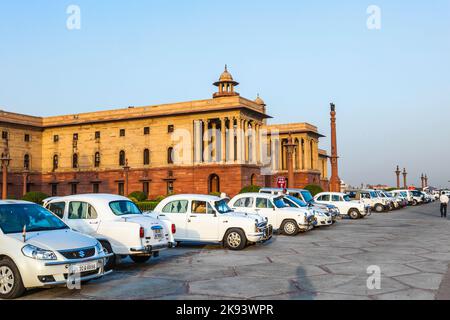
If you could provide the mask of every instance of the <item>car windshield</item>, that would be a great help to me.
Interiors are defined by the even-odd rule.
[[[413,196],[421,196],[421,193],[419,191],[415,190],[412,191]]]
[[[217,211],[222,214],[225,213],[233,212],[233,210],[228,206],[227,202],[224,199],[214,202],[214,206]]]
[[[291,196],[286,196],[287,199],[297,204],[298,206],[303,207],[308,207],[308,205],[303,201],[295,197]]]
[[[352,201],[350,197],[348,195],[344,195],[344,197],[343,195],[344,201],[348,202]]]
[[[40,206],[35,204],[14,204],[10,205],[0,205],[0,229],[6,234],[20,233],[24,231],[28,232],[47,231],[54,230],[69,229],[69,227],[52,213]]]
[[[393,194],[389,192],[384,193],[389,197],[393,197]]]
[[[372,199],[373,198],[377,198],[378,196],[376,192],[371,191],[370,194]]]
[[[128,215],[137,214],[142,214],[141,210],[134,203],[130,201],[125,200],[121,200],[119,201],[114,201],[109,203],[109,205],[113,213],[118,216]]]
[[[303,191],[301,191],[302,196],[303,194],[304,200],[308,203],[313,202],[314,200],[310,192],[305,190]]]
[[[284,201],[282,197],[277,197],[279,198],[275,198],[273,202],[274,202],[274,205],[278,208],[284,208],[289,206],[284,202]]]

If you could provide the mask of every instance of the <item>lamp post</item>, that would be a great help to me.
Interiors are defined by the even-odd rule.
[[[288,141],[284,145],[287,149],[287,156],[288,176],[288,187],[293,188],[295,187],[295,181],[294,168],[293,161],[294,157],[293,157],[296,145],[293,142],[291,134],[289,134]]]
[[[22,174],[23,180],[23,188],[22,192],[23,196],[25,196],[27,192],[28,180],[29,173],[29,169],[27,168],[25,168]]]
[[[7,199],[7,186],[8,182],[7,178],[8,172],[8,168],[11,158],[10,158],[8,150],[6,149],[1,155],[1,159],[0,157],[2,168],[2,199],[5,200]]]
[[[126,165],[122,168],[124,169],[125,183],[124,189],[125,195],[126,197],[129,194],[128,191],[129,173],[130,168],[128,164],[128,159],[126,159],[125,164]]]
[[[395,172],[396,173],[397,181],[397,189],[400,189],[400,176],[401,172],[399,166],[397,166],[397,168]]]
[[[404,189],[405,189],[409,188],[407,186],[407,172],[405,167],[403,170]]]

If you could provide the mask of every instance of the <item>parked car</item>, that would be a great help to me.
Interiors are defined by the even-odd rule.
[[[308,208],[313,212],[314,216],[314,221],[313,225],[317,228],[317,227],[328,226],[332,225],[334,222],[330,213],[325,209],[317,208],[313,208],[309,207],[306,203],[299,199],[295,197],[290,195],[287,195],[283,197],[284,202],[290,206],[296,208],[303,208],[307,209]]]
[[[314,216],[307,208],[294,208],[289,206],[284,203],[283,198],[285,196],[278,196],[262,193],[244,193],[236,196],[230,200],[229,204],[232,209],[237,211],[260,215],[268,219],[268,222],[273,226],[274,230],[280,230],[284,235],[293,236],[301,232],[305,232],[310,230],[313,228]]]
[[[412,193],[408,190],[394,190],[390,193],[395,197],[399,197],[406,200],[408,203],[408,205],[412,205],[414,199]]]
[[[170,247],[169,240],[170,231],[160,221],[149,216],[145,216],[135,204],[126,197],[108,194],[86,194],[61,197],[53,197],[49,200],[44,200],[44,206],[63,220],[73,229],[92,236],[98,239],[106,252],[115,254],[107,262],[106,268],[110,269],[115,265],[117,256],[129,256],[135,263],[143,263],[149,260],[151,256],[157,257],[161,251]]]
[[[351,200],[349,196],[343,193],[333,192],[324,192],[317,194],[314,198],[316,202],[327,204],[332,204],[338,207],[341,215],[348,216],[353,219],[357,219],[362,218],[370,214],[370,206],[365,204],[361,201]]]
[[[47,210],[38,205],[23,201],[6,200],[8,201],[0,201],[0,299],[13,299],[22,295],[27,289],[54,286],[66,285],[71,274],[79,274],[78,280],[83,282],[99,278],[108,273],[104,270],[105,261],[109,255],[105,253],[101,245],[95,238],[73,231],[63,221]]]
[[[396,204],[395,206],[398,208],[403,208],[407,206],[408,205],[408,201],[402,197],[396,196],[393,193],[389,192],[384,192],[387,196],[393,198]]]
[[[340,215],[339,209],[332,204],[322,204],[315,201],[310,191],[303,189],[287,188],[289,189],[275,188],[263,188],[258,192],[262,193],[266,193],[274,195],[283,194],[283,192],[286,192],[286,195],[290,195],[295,197],[300,200],[308,204],[309,206],[314,208],[328,211],[334,223]]]
[[[374,190],[378,195],[380,198],[384,200],[387,205],[390,211],[396,208],[396,204],[394,198],[392,197],[387,196],[385,192],[381,190]]]
[[[187,194],[169,196],[158,204],[153,212],[159,216],[167,218],[175,224],[177,228],[174,241],[184,242],[222,243],[231,250],[243,250],[248,244],[265,242],[272,238],[272,226],[268,224],[267,220],[261,216],[235,212],[228,206],[225,200],[215,196]]]
[[[379,195],[373,190],[355,190],[357,191],[353,191],[347,192],[347,194],[351,200],[361,201],[362,202],[366,205],[370,205],[371,209],[377,212],[383,212],[389,210],[389,206],[387,200],[383,198],[379,197]]]

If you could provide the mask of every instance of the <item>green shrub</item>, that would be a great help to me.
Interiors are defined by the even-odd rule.
[[[49,197],[47,194],[40,192],[29,192],[23,196],[22,200],[31,202],[42,205],[43,200]]]
[[[252,186],[247,186],[243,188],[242,189],[239,193],[241,194],[244,193],[258,193],[260,191],[261,187],[260,186],[250,185]]]
[[[158,203],[165,199],[167,197],[162,195],[161,195],[157,197],[156,197],[154,201]]]
[[[129,194],[128,198],[135,198],[138,202],[142,202],[147,200],[147,196],[144,192],[140,191],[135,191],[130,194]]]
[[[131,196],[127,197],[133,202],[136,203],[140,202],[137,198],[133,197],[129,197]]]
[[[219,192],[211,192],[210,195],[213,196],[220,197],[221,195],[221,193]]]
[[[312,196],[314,196],[324,191],[321,186],[315,185],[309,185],[304,188],[304,189],[310,191],[310,194],[311,192]]]
[[[147,211],[153,211],[158,204],[160,202],[154,201],[144,201],[142,202],[137,202],[136,204],[140,209],[140,210],[144,212]]]

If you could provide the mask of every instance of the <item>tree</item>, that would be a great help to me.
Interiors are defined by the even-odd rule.
[[[311,192],[312,196],[314,196],[324,191],[321,186],[317,185],[309,185],[304,188],[304,189],[310,191],[310,194]]]
[[[37,204],[42,205],[43,200],[49,197],[47,194],[40,192],[28,192],[23,196],[22,200],[32,202]]]

